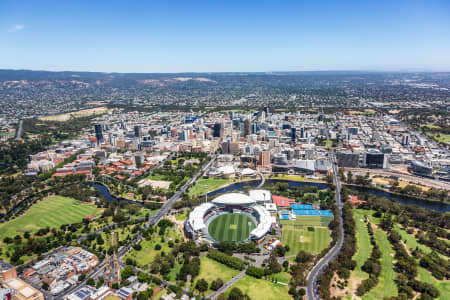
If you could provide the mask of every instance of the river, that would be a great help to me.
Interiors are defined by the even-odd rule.
[[[349,186],[349,188],[360,191],[369,193],[378,197],[384,197],[390,200],[409,205],[417,205],[427,209],[430,209],[441,212],[446,212],[450,211],[450,205],[436,201],[429,201],[424,199],[401,195],[391,193],[378,189],[354,186]],[[212,197],[219,194],[236,191],[243,191],[247,187],[254,188],[259,184],[260,180],[252,180],[241,182],[233,183],[229,185],[207,193],[207,197]],[[289,188],[309,186],[315,186],[321,189],[328,189],[328,184],[324,183],[296,181],[276,179],[267,179],[265,185],[275,184],[279,182],[284,183],[288,183]]]

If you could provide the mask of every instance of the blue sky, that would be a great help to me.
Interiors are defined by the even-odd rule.
[[[424,70],[450,71],[450,1],[402,1],[398,0],[378,1],[228,1],[221,0],[203,1],[99,1],[4,1],[0,2],[0,68],[118,72],[187,72],[254,71],[351,70]]]

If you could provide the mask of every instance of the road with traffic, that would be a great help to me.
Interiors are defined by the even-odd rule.
[[[307,280],[308,281],[307,288],[307,294],[308,300],[316,300],[320,299],[318,292],[318,278],[323,272],[329,264],[331,262],[336,258],[342,248],[344,241],[344,232],[342,214],[342,210],[343,204],[341,200],[341,185],[338,171],[337,162],[333,152],[329,150],[329,157],[332,164],[333,171],[333,175],[336,195],[336,204],[338,209],[339,227],[339,236],[338,240],[331,250],[316,264],[308,275]]]
[[[23,120],[20,120],[18,130],[17,128],[17,132],[15,140],[17,140],[21,139],[23,126]]]

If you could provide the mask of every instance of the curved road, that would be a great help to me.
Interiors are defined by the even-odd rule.
[[[344,241],[344,232],[342,214],[342,210],[343,204],[341,201],[341,185],[339,176],[338,172],[336,159],[333,152],[330,151],[329,154],[330,160],[332,164],[334,176],[334,183],[336,187],[336,202],[338,210],[339,224],[339,238],[337,242],[333,248],[316,264],[308,275],[307,280],[308,281],[307,288],[307,294],[308,300],[316,300],[320,299],[317,291],[318,285],[318,281],[317,283],[319,277],[331,261],[333,261],[339,253],[343,245]]]
[[[23,120],[20,120],[18,130],[17,128],[17,132],[15,140],[17,140],[21,139],[22,134],[22,130]]]
[[[259,171],[258,170],[257,175],[260,176],[261,180],[262,181],[258,184],[257,188],[261,188],[265,183],[265,178],[264,174],[263,174]]]

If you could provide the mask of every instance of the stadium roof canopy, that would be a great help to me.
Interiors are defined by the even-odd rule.
[[[212,199],[212,203],[220,205],[247,205],[254,204],[255,200],[244,194],[238,193],[228,193],[218,197],[213,200]]]

